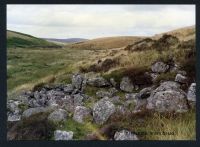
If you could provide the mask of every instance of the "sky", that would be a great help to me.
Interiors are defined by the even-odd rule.
[[[61,39],[68,38],[85,38],[89,39],[102,37],[115,36],[151,36],[160,33],[183,27],[195,25],[195,5],[7,5],[7,29],[24,33],[32,35],[37,37],[44,38],[57,38]]]

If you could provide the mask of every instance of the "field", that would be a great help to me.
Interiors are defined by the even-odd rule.
[[[44,83],[54,82],[56,76],[63,73],[70,73],[75,72],[74,67],[73,65],[80,61],[81,60],[88,58],[88,56],[92,52],[88,50],[73,49],[67,48],[58,49],[48,48],[45,49],[41,48],[9,48],[7,51],[7,72],[8,92],[11,93],[20,91],[23,89],[30,89],[39,83],[46,82]],[[62,81],[59,82],[67,81],[67,75],[64,79],[58,78]],[[80,53],[81,50],[81,55]]]

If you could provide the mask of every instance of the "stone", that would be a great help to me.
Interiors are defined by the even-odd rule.
[[[91,117],[91,110],[90,109],[83,106],[77,106],[75,109],[73,117],[73,121],[74,120],[79,123],[84,123],[84,119]]]
[[[74,96],[73,94],[74,100],[74,106],[82,106],[83,104],[84,97],[80,94],[75,94]]]
[[[48,120],[54,122],[58,122],[65,121],[67,118],[67,112],[66,111],[62,109],[59,109],[54,111],[48,116]]]
[[[111,96],[115,96],[118,91],[116,88],[110,88],[109,91],[111,95]]]
[[[117,85],[117,83],[114,78],[110,78],[110,82],[113,87],[116,87]]]
[[[143,89],[138,93],[137,93],[135,97],[138,99],[146,99],[150,96],[152,89],[152,87],[148,87]]]
[[[21,115],[17,114],[8,114],[7,121],[10,122],[14,122],[22,120],[21,119]]]
[[[159,87],[156,88],[156,91],[160,91],[171,90],[175,90],[180,89],[181,85],[179,83],[172,81],[164,81],[166,82],[162,82]]]
[[[132,100],[136,99],[136,97],[137,93],[126,93],[125,95],[125,99],[128,100]]]
[[[187,93],[187,97],[188,101],[196,102],[196,83],[192,83],[189,88]]]
[[[177,83],[172,81],[168,81],[160,84],[159,88],[158,86],[154,91],[153,90],[150,96],[147,100],[147,104],[146,108],[149,110],[153,110],[159,112],[173,112],[180,113],[187,112],[188,110],[187,100],[186,93],[182,90],[180,89],[180,85]]]
[[[109,98],[104,99],[104,98],[100,100],[94,104],[93,109],[93,118],[95,122],[95,123],[100,124],[104,124],[115,111],[115,105],[111,102],[107,99]]]
[[[91,86],[98,87],[107,87],[111,85],[107,82],[109,81],[107,81],[102,77],[95,77],[97,78],[92,78],[88,79],[87,84]]]
[[[120,130],[122,131],[117,131],[114,136],[114,140],[139,140],[137,136],[129,131],[127,130]]]
[[[67,84],[63,89],[64,92],[68,93],[72,93],[74,89],[72,84]]]
[[[133,84],[132,83],[132,82],[129,77],[123,77],[121,82],[120,85],[120,89],[123,91],[128,92],[132,92],[134,88]]]
[[[160,74],[154,73],[150,73],[150,76],[153,82],[155,82],[157,78],[159,75]]]
[[[7,103],[7,109],[11,112],[15,114],[16,114],[20,113],[21,109],[20,111],[19,105],[22,103],[20,101],[16,100],[9,100]]]
[[[78,74],[74,74],[72,77],[72,86],[77,89],[80,90],[82,89],[82,84],[84,80],[84,77],[80,74],[76,73]]]
[[[168,65],[163,62],[159,61],[160,62],[156,62],[151,66],[151,70],[156,73],[163,73],[168,71],[169,67],[169,65]]]
[[[183,70],[179,70],[178,72],[177,70],[177,74],[182,74],[180,75],[186,76],[187,74],[187,72]]]
[[[118,96],[114,96],[110,98],[109,97],[109,102],[110,100],[113,104],[117,104],[121,103],[120,97]]]
[[[187,77],[180,74],[177,74],[175,78],[175,81],[183,84],[186,83],[187,83]]]
[[[73,132],[71,131],[66,131],[56,130],[54,133],[54,139],[57,140],[72,140],[73,138]]]
[[[45,113],[50,112],[56,108],[53,107],[39,107],[35,108],[30,108],[26,110],[22,113],[22,118],[28,118],[34,115],[41,113]]]

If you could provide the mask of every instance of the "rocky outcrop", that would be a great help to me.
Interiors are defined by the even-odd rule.
[[[180,74],[177,74],[175,78],[175,81],[183,84],[187,83],[187,77]]]
[[[52,122],[59,123],[57,122],[65,121],[67,118],[67,112],[66,111],[62,109],[59,109],[54,111],[48,116],[48,120]]]
[[[22,111],[19,107],[19,104],[20,106],[21,102],[17,100],[9,100],[7,103],[7,110],[8,108],[7,117],[7,121],[11,122],[20,121],[21,119],[21,115]]]
[[[91,86],[98,87],[106,87],[110,86],[109,82],[102,77],[95,77],[97,78],[92,78],[88,79],[87,84]]]
[[[161,112],[178,112],[180,113],[188,111],[187,99],[186,94],[183,90],[180,89],[180,85],[177,83],[172,81],[168,81],[168,82],[161,83],[161,85],[152,92],[150,96],[147,100],[147,109],[156,111]]]
[[[24,111],[22,115],[23,118],[28,118],[32,116],[37,114],[50,112],[54,109],[56,108],[48,107],[44,108],[46,107],[37,107],[35,108],[30,108]]]
[[[78,74],[74,74],[72,77],[72,84],[73,88],[77,89],[78,90],[83,91],[85,87],[86,83],[86,80],[83,76],[83,75],[76,73]]]
[[[57,140],[72,140],[73,138],[73,132],[71,131],[66,131],[56,130],[54,133],[54,139]]]
[[[115,111],[115,105],[106,98],[99,100],[98,102],[94,104],[93,109],[93,118],[95,122],[95,123],[100,124],[102,124],[106,122],[109,118]]]
[[[195,108],[196,104],[196,83],[192,83],[189,88],[187,94],[187,99],[191,108]]]
[[[159,61],[160,62],[156,62],[151,66],[151,70],[156,73],[163,73],[168,71],[169,67],[169,65],[168,65],[163,62]]]
[[[132,83],[132,82],[129,77],[123,77],[121,82],[120,85],[120,89],[123,91],[128,92],[132,92],[134,88],[133,84]]]
[[[77,106],[75,109],[73,117],[73,121],[74,119],[75,121],[80,123],[84,123],[84,120],[90,117],[92,117],[91,114],[91,110],[89,108],[82,106]]]
[[[139,140],[137,136],[129,131],[125,130],[121,130],[121,131],[115,133],[114,138],[114,140]]]

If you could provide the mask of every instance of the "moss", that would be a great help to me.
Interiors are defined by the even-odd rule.
[[[28,105],[22,103],[18,105],[19,109],[22,110],[23,113],[27,108],[28,110]]]

